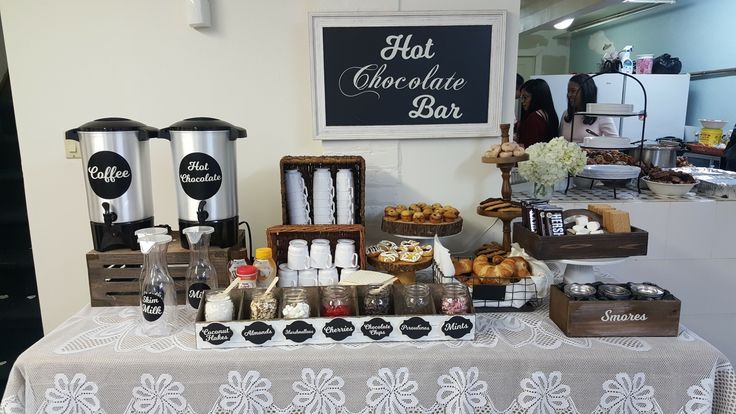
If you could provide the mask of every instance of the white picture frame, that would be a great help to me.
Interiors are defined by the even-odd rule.
[[[405,12],[328,13],[311,13],[309,17],[310,39],[310,67],[311,71],[314,138],[318,140],[394,139],[432,138],[487,137],[499,136],[502,110],[506,27],[506,10],[484,10],[479,11]],[[323,32],[322,28],[333,27],[354,27],[465,26],[491,26],[491,47],[490,60],[487,122],[420,125],[373,125],[345,126],[327,125],[325,98]]]

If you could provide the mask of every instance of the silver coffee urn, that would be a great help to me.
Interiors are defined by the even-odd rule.
[[[151,184],[151,172],[148,140],[158,136],[158,129],[124,118],[101,118],[65,132],[65,139],[79,141],[84,169],[87,200],[94,250],[103,251],[124,247],[139,249],[135,234],[136,230],[154,226]]]
[[[210,241],[211,245],[225,248],[233,246],[237,243],[238,229],[238,215],[236,153],[235,143],[238,138],[246,137],[246,130],[219,119],[198,117],[183,120],[161,130],[159,137],[170,141],[174,166],[180,231],[192,226],[210,226],[215,229]],[[188,248],[187,237],[180,237],[183,248]]]

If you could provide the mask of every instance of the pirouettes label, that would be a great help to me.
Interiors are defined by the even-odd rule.
[[[91,155],[87,164],[87,173],[88,181],[93,192],[99,197],[105,199],[115,199],[123,195],[130,187],[132,180],[132,172],[129,163],[120,155],[111,151],[100,151]]]
[[[197,282],[190,285],[187,292],[187,298],[188,302],[194,309],[198,309],[202,298],[205,291],[210,289],[209,285],[205,283],[201,283]]]
[[[399,328],[402,333],[412,339],[418,339],[422,337],[427,336],[431,332],[432,328],[430,323],[424,319],[419,317],[411,317],[402,323]]]
[[[164,311],[164,303],[163,299],[159,296],[155,294],[149,293],[144,293],[141,298],[142,312],[145,320],[149,322],[153,322],[159,319],[163,315]]]
[[[204,153],[195,152],[189,154],[182,158],[179,167],[179,177],[181,185],[185,193],[190,197],[197,200],[205,200],[210,198],[218,192],[222,184],[222,171],[220,166],[216,160],[211,156]]]
[[[219,323],[211,323],[200,330],[199,334],[201,338],[205,341],[210,343],[214,345],[220,345],[225,342],[229,341],[233,335],[233,331],[229,327]]]

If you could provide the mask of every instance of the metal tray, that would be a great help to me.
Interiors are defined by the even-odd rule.
[[[696,167],[679,167],[672,170],[688,173],[701,182],[697,187],[697,192],[707,196],[719,198],[736,199],[736,172],[712,168]]]

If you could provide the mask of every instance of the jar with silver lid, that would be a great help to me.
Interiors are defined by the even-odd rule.
[[[446,315],[463,314],[468,312],[470,300],[467,289],[464,285],[457,283],[443,285],[443,290],[441,302],[441,312]]]
[[[412,284],[406,286],[404,292],[404,300],[407,314],[428,314],[432,313],[431,308],[431,298],[429,286],[422,284]]]
[[[365,315],[371,316],[378,315],[388,315],[391,311],[391,288],[387,287],[383,289],[379,289],[380,285],[369,285],[365,293],[363,303],[364,307],[363,311]]]
[[[234,305],[229,295],[224,293],[222,290],[209,290],[205,292],[205,320],[209,322],[225,322],[233,320],[234,310]]]
[[[348,316],[353,315],[353,301],[351,293],[351,288],[347,286],[337,285],[330,286],[322,287],[322,309],[321,316],[333,317]]]
[[[273,319],[277,317],[278,302],[272,291],[267,293],[267,289],[263,288],[257,288],[253,290],[250,306],[251,315],[250,320],[263,319]]]
[[[301,288],[290,288],[284,290],[282,301],[283,301],[282,315],[284,319],[293,319],[308,318],[310,315],[310,306],[308,302],[306,290]]]

